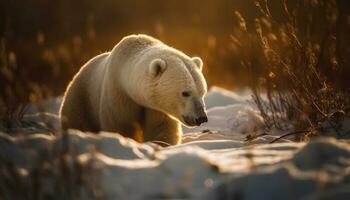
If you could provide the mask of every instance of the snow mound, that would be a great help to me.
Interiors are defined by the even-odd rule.
[[[238,131],[242,133],[250,133],[255,132],[264,128],[264,121],[259,112],[250,107],[245,107],[245,108],[239,111],[236,117],[236,126]]]
[[[75,197],[86,199],[96,198],[103,199],[202,199],[273,199],[347,199],[349,194],[350,174],[349,170],[350,156],[349,141],[341,141],[333,139],[321,139],[306,143],[246,144],[242,142],[232,140],[200,141],[190,142],[186,144],[165,148],[152,144],[140,144],[117,134],[103,133],[97,135],[75,131],[69,131],[69,133],[56,136],[37,134],[15,137],[0,133],[0,177],[1,199],[21,199],[35,190],[36,194],[52,199],[64,199]]]
[[[238,104],[246,102],[246,100],[250,99],[250,96],[246,94],[242,95],[243,94],[239,95],[238,94],[225,89],[218,87],[214,86],[210,88],[207,94],[204,99],[206,106],[208,109],[214,107],[221,106],[225,106],[234,104]]]

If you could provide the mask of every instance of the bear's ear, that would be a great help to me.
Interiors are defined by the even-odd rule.
[[[201,69],[202,71],[203,65],[203,60],[202,62],[201,58],[197,57],[193,57],[192,59],[200,71]]]
[[[158,76],[164,72],[166,68],[166,64],[164,60],[157,58],[159,59],[156,59],[152,60],[149,66],[149,71],[154,77]]]

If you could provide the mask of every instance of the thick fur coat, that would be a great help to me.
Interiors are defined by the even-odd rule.
[[[179,51],[164,44],[158,40],[146,35],[132,35],[124,38],[110,52],[99,55],[87,62],[73,78],[66,90],[60,112],[60,118],[63,129],[70,128],[93,132],[104,131],[117,132],[125,136],[133,138],[139,141],[160,141],[167,144],[179,144],[181,137],[181,123],[191,127],[207,121],[203,99],[207,89],[206,82],[201,71],[203,64],[200,58],[196,57],[191,58]]]

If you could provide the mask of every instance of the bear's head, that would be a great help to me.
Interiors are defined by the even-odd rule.
[[[199,57],[195,57],[191,58],[181,52],[175,51],[161,53],[157,53],[148,57],[146,74],[147,79],[144,79],[143,86],[144,102],[146,106],[167,114],[171,117],[181,122],[187,126],[197,126],[208,121],[205,109],[204,96],[207,91],[207,85],[204,77],[202,73],[203,63]]]

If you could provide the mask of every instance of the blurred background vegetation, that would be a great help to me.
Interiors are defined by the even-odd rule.
[[[350,3],[346,0],[301,0],[291,1],[220,0],[216,1],[202,0],[164,0],[99,0],[62,0],[58,1],[40,0],[0,0],[0,108],[12,110],[22,103],[39,101],[37,100],[62,94],[70,79],[84,63],[97,54],[110,50],[123,36],[136,33],[149,34],[190,55],[197,55],[203,58],[205,65],[204,72],[209,85],[219,85],[230,89],[258,85],[265,88],[275,84],[266,85],[266,79],[273,78],[280,88],[288,88],[288,79],[271,68],[279,66],[280,62],[266,58],[266,47],[260,41],[270,40],[270,48],[281,55],[291,58],[287,50],[291,48],[287,38],[295,35],[302,44],[316,49],[317,57],[322,51],[322,56],[317,67],[334,86],[346,90],[350,70],[349,63]],[[297,71],[301,71],[309,64],[300,62],[290,62]],[[291,18],[285,11],[286,4],[289,9],[299,11]],[[288,24],[294,24],[296,32],[291,34]]]
[[[142,33],[149,34],[190,55],[200,55],[206,63],[205,73],[210,85],[215,84],[231,87],[238,85],[244,85],[245,74],[239,65],[238,61],[233,58],[229,43],[234,24],[234,10],[239,9],[247,12],[251,17],[254,9],[252,2],[242,3],[238,0],[230,1],[204,1],[200,0],[186,1],[171,0],[167,1],[129,0],[125,1],[111,0],[79,0],[75,1],[67,0],[54,1],[44,0],[26,0],[22,1],[14,0],[1,0],[0,5],[0,35],[1,41],[0,88],[2,105],[17,105],[24,102],[33,101],[46,96],[62,95],[68,82],[80,67],[84,63],[97,54],[110,50],[123,36],[136,33]]]

